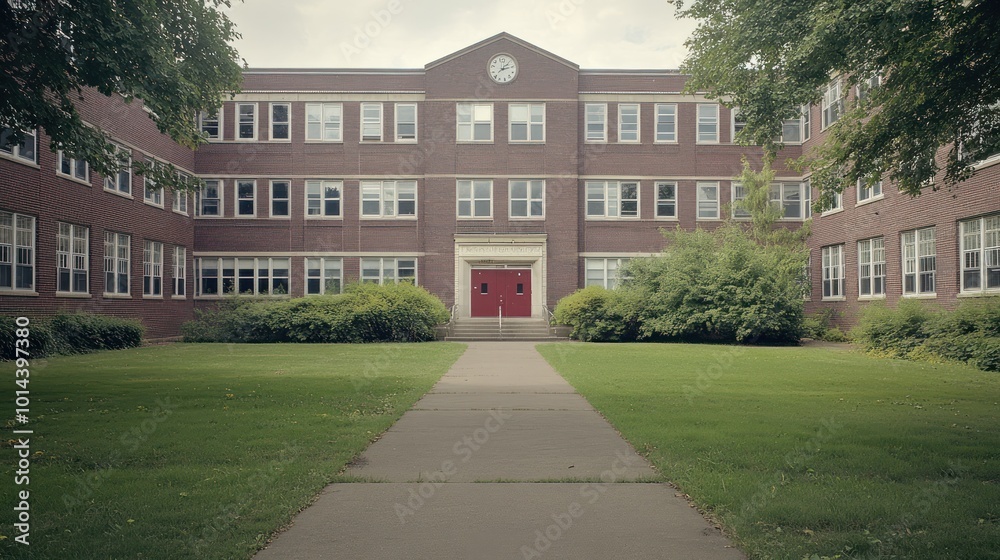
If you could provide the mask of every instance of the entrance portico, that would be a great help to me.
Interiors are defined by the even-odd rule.
[[[506,317],[528,317],[543,318],[546,300],[546,234],[487,235],[471,234],[458,234],[455,239],[455,292],[458,317],[484,316],[495,317],[502,313]]]

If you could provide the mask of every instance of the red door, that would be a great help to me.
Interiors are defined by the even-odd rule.
[[[472,269],[471,299],[471,316],[476,317],[496,317],[501,311],[504,317],[531,317],[531,270],[503,269]]]

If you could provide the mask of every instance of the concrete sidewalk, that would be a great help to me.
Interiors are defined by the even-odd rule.
[[[473,343],[435,387],[359,458],[347,473],[373,482],[330,485],[313,505],[299,515],[290,528],[254,558],[292,560],[339,558],[392,559],[515,559],[519,558],[739,560],[745,557],[667,485],[653,482],[657,474],[572,387],[549,366],[530,343]]]

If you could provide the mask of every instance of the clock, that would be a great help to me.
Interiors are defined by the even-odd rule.
[[[488,71],[492,80],[499,84],[506,84],[511,82],[516,78],[518,70],[516,60],[511,55],[505,54],[496,54],[490,61],[488,65]]]

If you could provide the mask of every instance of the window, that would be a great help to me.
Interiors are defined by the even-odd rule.
[[[631,259],[625,258],[587,258],[585,261],[585,286],[600,286],[607,289],[613,289],[617,287],[620,279],[619,272]]]
[[[174,297],[182,297],[186,296],[186,248],[178,246],[174,247],[173,266],[173,293]]]
[[[457,108],[457,141],[462,142],[491,142],[493,138],[493,104],[458,103]]]
[[[65,223],[59,223],[57,242],[57,292],[69,293],[89,294],[89,231],[86,227]]]
[[[342,142],[342,118],[343,108],[341,103],[306,103],[306,141]]]
[[[656,104],[656,142],[677,142],[677,104]]]
[[[382,103],[361,103],[361,141],[365,142],[369,141],[376,142],[382,141],[383,128],[382,123]]]
[[[326,258],[312,257],[305,259],[306,275],[306,295],[337,294],[342,293],[342,258]]]
[[[217,109],[214,113],[200,112],[198,118],[198,123],[199,129],[205,138],[210,141],[222,139],[222,111]]]
[[[843,245],[823,247],[822,252],[823,282],[823,299],[838,299],[844,297],[844,291],[845,273]]]
[[[417,139],[417,105],[409,103],[406,104],[400,103],[395,104],[395,116],[396,138],[396,142],[415,142]]]
[[[804,142],[810,140],[811,136],[811,104],[803,105],[802,112],[802,141]]]
[[[697,143],[719,143],[719,106],[715,104],[699,104],[697,107]]]
[[[870,95],[871,91],[877,88],[881,85],[882,77],[881,73],[876,73],[868,78],[861,81],[857,84],[857,97],[859,101],[864,101]]]
[[[59,151],[57,158],[58,159],[57,170],[59,174],[89,183],[89,167],[87,161],[68,157],[63,151]]]
[[[994,215],[960,222],[962,261],[962,292],[980,292],[1000,290],[1000,215]]]
[[[868,184],[860,178],[857,184],[857,200],[859,203],[880,198],[881,198],[883,193],[881,179],[871,184]]]
[[[172,211],[182,214],[187,215],[188,211],[188,196],[187,192],[174,190],[172,194]],[[184,173],[178,173],[178,177],[181,182],[186,182],[190,180],[190,176]]]
[[[143,296],[162,297],[162,243],[148,240],[144,242],[143,265]]]
[[[751,216],[750,212],[743,208],[738,207],[736,203],[745,200],[746,196],[746,191],[741,183],[733,182],[732,185],[732,217],[738,219],[743,219],[750,218]]]
[[[361,216],[369,218],[411,218],[416,216],[416,181],[361,181]]]
[[[105,295],[130,295],[130,235],[111,232],[105,232]]]
[[[127,195],[131,195],[131,153],[130,149],[120,146],[116,146],[121,167],[115,176],[105,177],[105,190],[116,192]]]
[[[879,237],[858,241],[858,257],[859,297],[884,297],[886,292],[885,277],[885,257],[884,238]]]
[[[16,145],[11,143],[12,129],[0,129],[0,153],[5,153],[15,158],[33,163],[37,163],[37,132],[34,130],[22,133],[22,138],[21,143]]]
[[[844,110],[844,101],[842,97],[840,79],[830,81],[823,90],[823,97],[821,106],[822,112],[822,129],[829,127],[839,119]]]
[[[625,143],[629,142],[636,143],[640,141],[640,106],[637,104],[618,104],[618,113],[618,141]]]
[[[408,282],[416,284],[416,258],[361,258],[361,281],[365,283],[374,283],[383,284],[391,282]]]
[[[607,104],[599,103],[601,104],[585,104],[585,130],[587,142],[607,142]]]
[[[770,185],[769,199],[774,206],[781,209],[782,215],[782,219],[795,220],[800,220],[807,217],[807,212],[806,208],[808,196],[804,193],[808,188],[807,184],[794,182],[792,183],[775,183]]]
[[[237,110],[236,139],[241,140],[249,141],[257,139],[257,103],[236,103]]]
[[[744,130],[746,126],[746,122],[745,118],[740,111],[740,107],[733,107],[730,112],[731,116],[731,142],[735,144],[737,141],[737,135]]]
[[[677,218],[677,186],[676,182],[657,182],[655,186],[657,194],[656,213],[656,218]]]
[[[789,143],[796,144],[802,142],[802,133],[803,127],[802,118],[796,118],[792,119],[786,119],[782,121],[782,134],[780,139],[782,143]]]
[[[545,182],[541,180],[510,180],[509,185],[509,218],[544,218],[544,192]]]
[[[638,218],[639,212],[639,190],[637,182],[602,181],[586,181],[586,212],[588,218]]]
[[[256,193],[256,181],[252,180],[235,180],[236,201],[235,214],[242,217],[255,217],[256,213],[256,207],[255,203]]]
[[[823,212],[824,215],[829,214],[843,210],[843,193],[837,192],[832,194],[832,199],[829,204],[829,206]]]
[[[290,103],[271,103],[270,106],[271,115],[270,120],[270,140],[275,141],[290,141]]]
[[[936,232],[934,227],[901,233],[903,280],[903,295],[934,295],[936,290]]]
[[[272,180],[270,183],[270,193],[271,205],[270,216],[273,218],[286,218],[290,216],[290,182],[286,180]]]
[[[196,194],[196,215],[203,217],[222,217],[222,204],[223,182],[220,180],[205,180],[202,188]]]
[[[491,180],[458,180],[457,185],[457,218],[476,219],[492,219],[492,194],[493,184]]]
[[[510,142],[545,142],[545,104],[510,104],[509,109]]]
[[[35,269],[35,217],[0,211],[0,291],[26,290],[30,291],[34,289]]]
[[[163,208],[163,188],[157,186],[153,178],[147,172],[143,177],[144,202],[159,207]],[[151,172],[157,164],[154,160],[146,158],[145,163]]]
[[[697,182],[696,186],[697,196],[697,219],[719,219],[720,215],[719,182]]]
[[[325,180],[307,180],[305,184],[306,198],[306,218],[341,218],[341,198],[342,182]]]
[[[289,291],[289,258],[262,258],[241,257],[237,258],[204,258],[196,259],[196,283],[198,296],[218,296],[234,293],[242,295],[287,295]]]

